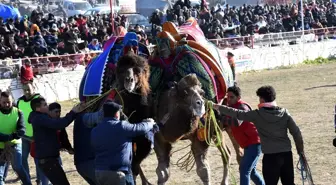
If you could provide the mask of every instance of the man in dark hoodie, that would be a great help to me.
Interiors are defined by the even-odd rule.
[[[263,86],[258,89],[256,93],[259,98],[259,102],[258,109],[251,111],[240,110],[221,105],[213,105],[214,109],[218,110],[222,114],[230,116],[241,120],[253,122],[257,128],[261,141],[262,152],[264,153],[262,164],[263,169],[262,169],[265,182],[268,185],[277,185],[280,177],[282,184],[288,185],[294,185],[294,172],[292,151],[291,146],[291,142],[288,136],[287,129],[290,132],[294,139],[298,154],[303,154],[304,150],[303,140],[300,129],[286,109],[277,106],[275,101],[276,97],[276,92],[272,86]]]
[[[68,181],[65,173],[59,161],[60,152],[60,143],[58,139],[57,131],[66,127],[75,119],[76,113],[80,112],[80,105],[74,107],[65,117],[57,119],[52,118],[48,115],[49,109],[47,104],[44,98],[39,97],[31,101],[31,107],[33,111],[30,114],[28,120],[32,124],[33,128],[33,136],[35,144],[36,156],[34,157],[38,159],[38,164],[44,173],[48,178],[52,184],[66,185],[70,185]]]
[[[24,185],[31,185],[30,178],[25,170],[22,165],[22,154],[21,137],[25,134],[25,130],[23,113],[17,108],[13,106],[13,98],[9,93],[5,92],[1,92],[0,101],[0,118],[1,122],[0,131],[0,153],[3,153],[6,145],[10,145],[13,149],[13,156],[11,160],[11,163],[14,170],[18,175],[20,179]],[[3,185],[6,174],[7,162],[1,160],[0,165],[0,184]]]

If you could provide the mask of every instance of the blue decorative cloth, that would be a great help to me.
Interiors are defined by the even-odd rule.
[[[106,64],[109,54],[110,51],[114,45],[115,44],[111,44],[108,49],[104,50],[104,52],[97,57],[87,68],[86,78],[82,80],[84,80],[85,81],[83,89],[83,96],[99,96],[101,93],[103,78],[103,76]]]

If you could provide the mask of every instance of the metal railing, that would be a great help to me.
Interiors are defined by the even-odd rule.
[[[55,72],[67,71],[71,71],[75,70],[79,66],[85,66],[94,57],[103,51],[96,51],[94,52],[82,53],[62,55],[56,55],[36,57],[32,57],[28,58],[29,57],[18,59],[10,59],[0,60],[0,63],[2,63],[2,66],[0,66],[0,79],[13,78],[18,77],[19,73],[20,73],[20,69],[23,64],[25,60],[30,59],[34,74],[43,74]]]
[[[217,45],[220,49],[229,48],[236,48],[244,46],[251,48],[258,46],[270,46],[275,45],[288,44],[300,42],[307,42],[318,41],[327,39],[335,37],[336,33],[336,27],[330,27],[326,28],[314,29],[302,31],[283,32],[277,33],[262,34],[258,34],[247,36],[227,38],[217,39],[209,39],[209,41]]]

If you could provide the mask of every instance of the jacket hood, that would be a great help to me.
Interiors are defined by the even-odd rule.
[[[259,109],[259,112],[260,116],[268,122],[271,123],[275,123],[287,116],[286,111],[286,109],[278,107],[263,107]]]

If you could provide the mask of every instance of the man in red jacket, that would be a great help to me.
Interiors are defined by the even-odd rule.
[[[224,121],[230,126],[234,139],[236,140],[240,147],[244,149],[244,155],[241,160],[239,169],[240,173],[240,185],[250,185],[250,178],[257,185],[266,185],[261,175],[257,172],[256,167],[258,161],[261,154],[261,150],[260,139],[257,130],[255,126],[252,122],[243,121],[233,118],[226,116]],[[248,111],[252,110],[248,104],[241,100],[241,89],[237,86],[233,86],[228,89],[227,96],[227,100],[228,106],[238,109]]]

